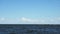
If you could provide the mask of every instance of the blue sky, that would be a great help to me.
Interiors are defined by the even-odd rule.
[[[49,18],[49,20],[51,19],[53,19],[53,20],[56,19],[58,21],[55,23],[60,24],[60,21],[59,20],[60,20],[60,0],[0,0],[0,20],[3,20],[3,21],[0,21],[0,23],[3,23],[4,24],[4,23],[9,23],[9,19],[11,23],[15,23],[16,20],[17,22],[16,22],[17,24],[20,24],[20,23],[24,24],[25,23],[26,24],[27,22],[24,22],[24,23],[23,22],[21,22],[21,19],[25,20],[25,21],[29,21],[29,23],[32,23],[32,22],[30,22],[30,21],[34,21],[34,20],[41,21],[41,18],[43,21],[44,19],[47,20]],[[39,24],[42,23],[42,24],[46,24],[46,22],[43,23],[42,22],[38,22]],[[13,20],[13,22],[11,22],[11,20]],[[54,22],[51,22],[52,23],[54,24]],[[34,22],[34,23],[37,23],[37,22]],[[50,21],[48,23],[50,23]],[[12,19],[10,20],[10,19]],[[8,20],[7,20],[8,19]],[[30,21],[29,20],[30,20]],[[19,21],[19,22],[18,22]],[[58,23],[57,23],[58,22]]]

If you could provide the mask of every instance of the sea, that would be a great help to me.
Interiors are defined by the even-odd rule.
[[[0,24],[0,34],[60,34],[60,25],[56,24],[55,25],[53,24]]]

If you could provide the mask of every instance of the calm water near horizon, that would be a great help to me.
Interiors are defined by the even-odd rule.
[[[0,34],[60,34],[60,25],[55,25],[43,24],[0,24]]]

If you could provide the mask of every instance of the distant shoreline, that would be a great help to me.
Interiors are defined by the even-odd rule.
[[[60,26],[60,24],[0,24],[0,26],[3,25],[55,25]]]

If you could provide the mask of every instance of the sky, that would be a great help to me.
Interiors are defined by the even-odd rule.
[[[0,24],[60,24],[60,0],[0,0]]]

